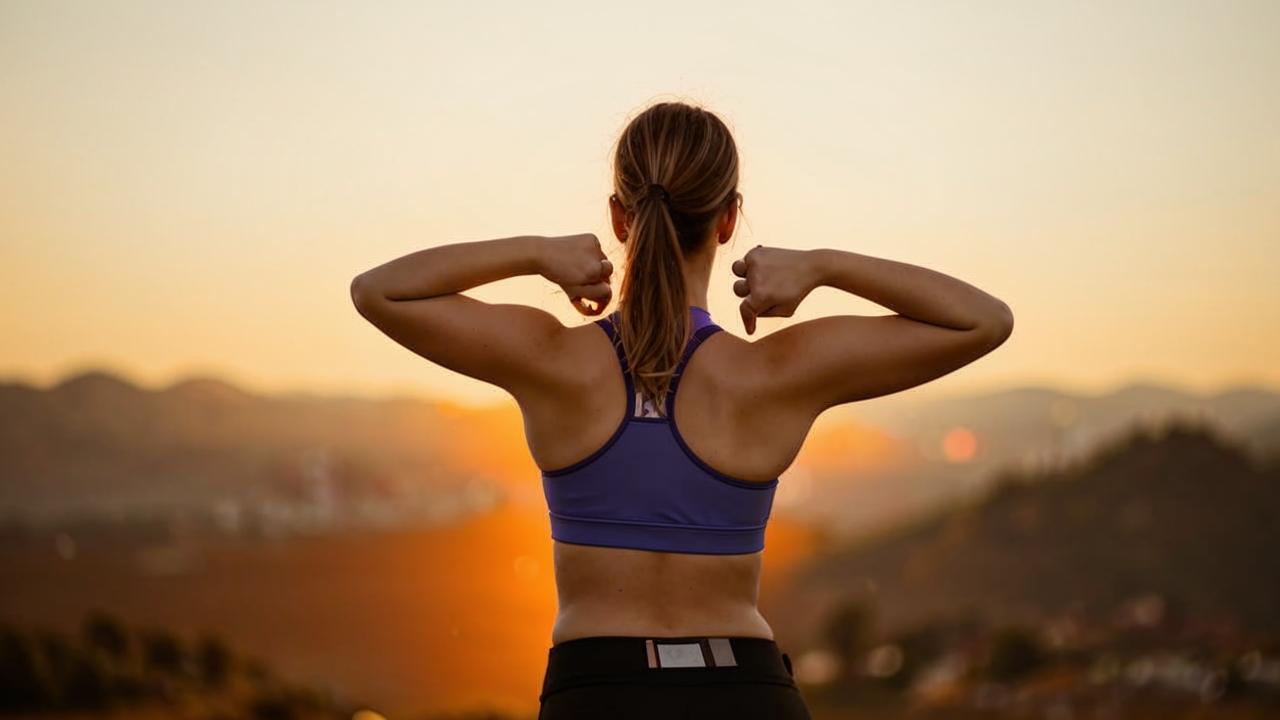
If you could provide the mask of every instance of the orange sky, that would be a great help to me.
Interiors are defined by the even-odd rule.
[[[596,232],[616,256],[606,219],[609,146],[629,114],[653,99],[680,97],[706,103],[734,127],[742,154],[746,216],[727,261],[755,244],[839,247],[928,266],[970,281],[1009,302],[1018,318],[1014,335],[996,354],[928,386],[931,393],[1040,382],[1093,392],[1139,378],[1210,390],[1248,381],[1280,387],[1280,132],[1280,5],[1270,2],[1078,4],[817,4],[767,11],[724,5],[513,4],[498,13],[473,4],[88,3],[0,2],[0,334],[0,375],[45,382],[87,365],[103,365],[153,385],[190,373],[213,373],[256,389],[443,395],[468,404],[501,400],[503,393],[423,362],[367,326],[348,304],[347,283],[358,271],[427,245],[510,235]],[[546,282],[520,278],[481,289],[480,298],[525,301],[579,321]],[[795,320],[826,314],[888,312],[863,300],[820,289]],[[710,303],[723,325],[740,333],[727,262],[720,262]],[[790,321],[765,320],[765,333]]]

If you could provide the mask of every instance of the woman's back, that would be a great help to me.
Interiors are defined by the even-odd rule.
[[[746,432],[763,424],[749,421],[739,386],[724,382],[750,345],[724,333],[703,308],[692,307],[691,336],[667,399],[645,405],[616,342],[616,315],[582,327],[589,334],[565,362],[584,371],[583,402],[599,406],[575,415],[582,427],[571,428],[550,409],[526,408],[526,429],[543,476],[553,537],[560,611],[552,635],[553,642],[617,632],[687,635],[708,631],[726,635],[772,638],[772,630],[757,609],[764,531],[779,476],[773,469],[788,464],[795,451],[779,440],[805,431],[772,423],[773,436],[754,439],[752,453],[739,453]]]

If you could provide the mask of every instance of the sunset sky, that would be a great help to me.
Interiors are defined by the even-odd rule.
[[[596,232],[620,265],[621,253],[606,224],[610,147],[629,117],[655,99],[689,99],[718,112],[734,130],[741,154],[746,218],[716,271],[710,309],[725,327],[742,335],[728,263],[754,245],[841,248],[922,265],[968,280],[1011,304],[1018,321],[1013,335],[996,353],[929,386],[931,391],[962,392],[1036,383],[1095,393],[1132,381],[1168,382],[1207,392],[1248,382],[1280,388],[1280,2],[944,3],[765,3],[537,3],[15,2],[0,0],[0,376],[47,383],[78,369],[102,366],[154,386],[191,374],[215,374],[256,390],[431,395],[475,404],[503,399],[503,393],[425,362],[382,336],[353,310],[346,290],[353,274],[424,246],[515,235]],[[550,283],[529,277],[482,288],[478,298],[533,303],[570,322],[582,322]],[[825,289],[811,295],[794,320],[762,320],[763,332],[824,314],[890,312],[869,302]]]

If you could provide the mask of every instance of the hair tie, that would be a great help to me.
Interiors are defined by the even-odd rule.
[[[651,183],[648,187],[648,197],[652,198],[656,197],[667,203],[670,203],[670,195],[663,185],[656,183]]]

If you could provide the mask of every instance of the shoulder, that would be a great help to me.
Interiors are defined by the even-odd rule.
[[[752,423],[761,422],[761,418],[771,418],[776,421],[795,419],[801,423],[811,421],[815,414],[801,399],[799,389],[794,379],[795,355],[806,351],[778,332],[756,338],[746,338],[722,328],[703,341],[696,363],[691,362],[690,374],[699,376],[698,384],[707,387],[722,411],[739,418],[749,418]]]
[[[771,374],[769,346],[760,339],[748,340],[722,328],[705,339],[687,367],[687,376],[679,385],[675,410],[683,438],[695,452],[724,473],[738,478],[763,479],[777,477],[788,467],[801,446],[813,419],[798,404],[788,401],[777,378]]]
[[[595,318],[580,323],[559,326],[541,349],[542,357],[530,361],[542,364],[545,377],[551,381],[545,388],[554,392],[562,392],[566,389],[582,388],[591,386],[607,373],[619,373],[618,360],[607,324],[601,322],[601,318]]]
[[[606,331],[596,319],[567,326],[558,331],[554,347],[537,361],[544,364],[543,381],[527,387],[520,394],[513,393],[523,416],[526,439],[536,463],[543,468],[567,466],[604,443],[624,418],[627,404],[624,379],[618,355]]]
[[[703,339],[689,365],[690,374],[700,376],[700,383],[704,382],[714,387],[717,392],[743,398],[747,401],[758,399],[767,392],[771,384],[770,359],[771,349],[757,341],[746,339],[718,325],[716,330]]]

